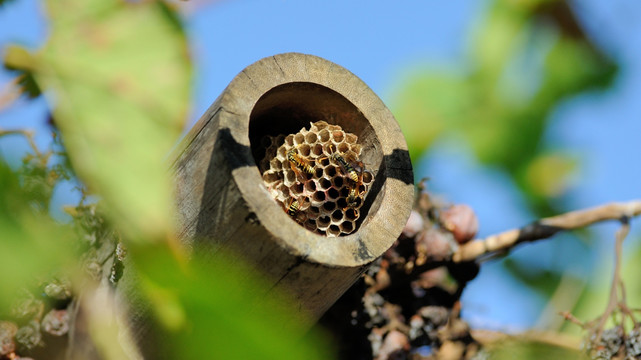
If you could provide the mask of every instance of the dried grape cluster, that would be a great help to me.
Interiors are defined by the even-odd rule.
[[[589,354],[590,358],[599,360],[604,359],[637,359],[641,358],[641,330],[637,326],[627,333],[621,325],[603,330],[601,336],[598,336],[594,333],[589,334],[584,340],[583,346]]]
[[[340,359],[367,358],[377,360],[408,359],[416,360],[457,359],[479,360],[487,358],[487,353],[473,337],[470,327],[460,316],[462,305],[459,299],[466,285],[479,271],[478,265],[473,262],[456,264],[448,261],[457,247],[473,238],[478,230],[478,220],[472,208],[463,204],[446,204],[425,191],[425,184],[421,182],[414,208],[401,234],[393,246],[371,265],[358,282],[347,291],[325,314],[320,322],[333,334],[339,347]]]
[[[304,128],[295,134],[273,136],[267,136],[263,144],[267,150],[265,156],[258,164],[268,190],[277,202],[281,204],[286,212],[301,225],[310,230],[326,236],[338,236],[352,233],[356,228],[364,198],[373,181],[373,176],[359,160],[361,149],[356,135],[344,131],[340,126],[321,121],[310,123],[309,131]]]

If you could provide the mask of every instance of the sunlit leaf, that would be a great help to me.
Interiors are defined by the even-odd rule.
[[[617,67],[599,52],[579,30],[566,28],[567,23],[575,24],[572,14],[566,6],[555,0],[509,1],[493,1],[486,19],[474,34],[469,54],[460,68],[444,72],[440,68],[423,69],[410,78],[395,98],[393,110],[407,139],[413,161],[439,137],[465,141],[481,163],[499,167],[507,172],[531,202],[534,212],[541,216],[550,215],[552,211],[549,199],[561,193],[567,184],[567,177],[545,178],[541,176],[541,163],[531,164],[542,156],[562,156],[552,154],[544,145],[544,134],[551,113],[560,102],[577,93],[606,86],[611,82]],[[572,171],[567,163],[554,162],[555,169],[567,174]]]
[[[12,67],[30,69],[54,109],[56,124],[61,131],[72,162],[79,176],[96,192],[104,198],[108,213],[130,239],[150,239],[165,238],[171,227],[171,188],[164,158],[180,134],[187,112],[191,66],[186,47],[185,36],[174,14],[161,2],[143,2],[137,3],[112,0],[52,0],[47,2],[51,28],[49,41],[43,50],[31,56],[26,56],[16,47],[6,55]]]
[[[507,258],[502,263],[507,271],[521,282],[536,291],[544,297],[549,297],[556,289],[561,279],[561,274],[552,271],[546,270],[528,268],[520,263],[509,258]]]
[[[530,189],[538,195],[546,197],[557,197],[563,194],[571,184],[573,174],[577,165],[576,160],[560,154],[540,155],[529,163],[526,172],[526,180],[530,186]]]
[[[465,114],[466,103],[470,101],[470,94],[466,92],[467,88],[457,81],[456,75],[446,76],[437,76],[430,74],[422,74],[412,78],[396,97],[396,105],[394,109],[395,116],[398,120],[408,145],[412,159],[416,159],[420,154],[448,128],[453,126],[449,123],[464,118]]]
[[[306,329],[292,320],[287,297],[262,296],[269,291],[260,275],[243,266],[240,262],[218,253],[215,262],[194,254],[194,258],[187,264],[179,264],[168,249],[157,247],[140,249],[131,254],[136,258],[141,288],[150,301],[157,316],[166,329],[165,340],[154,345],[155,349],[169,358],[254,359],[333,359],[328,342],[321,336],[310,336],[303,339]]]

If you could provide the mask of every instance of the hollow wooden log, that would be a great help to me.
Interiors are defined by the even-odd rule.
[[[295,53],[288,53],[265,58],[249,66],[236,76],[188,134],[173,163],[172,169],[175,177],[179,235],[193,250],[210,252],[213,258],[219,249],[230,250],[267,275],[275,292],[284,291],[292,295],[295,305],[289,312],[295,320],[307,322],[311,326],[357,279],[370,263],[385,252],[398,237],[411,211],[414,190],[412,169],[405,141],[398,124],[391,113],[367,85],[347,70],[319,57]],[[356,231],[347,236],[333,237],[322,236],[305,229],[288,216],[267,191],[257,165],[266,152],[261,140],[265,135],[292,134],[316,120],[324,120],[358,136],[362,151],[360,158],[376,176],[361,211],[361,219]]]

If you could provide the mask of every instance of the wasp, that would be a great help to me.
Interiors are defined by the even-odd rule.
[[[301,210],[301,208],[305,202],[306,198],[302,196],[298,198],[292,198],[289,203],[285,209],[285,212],[290,216],[299,222],[298,215]]]
[[[348,195],[346,199],[347,207],[355,208],[358,204],[358,199],[362,199],[362,197],[367,191],[366,189],[360,192],[358,191],[363,184],[363,175],[366,171],[371,174],[368,170],[365,170],[363,164],[359,161],[356,166],[357,166],[359,170],[354,170],[357,176],[357,180],[354,183],[350,188]]]
[[[352,207],[353,208],[357,206],[358,205],[358,201],[357,200],[362,198],[362,196],[367,191],[363,191],[359,193],[358,190],[359,186],[355,186],[351,188],[350,189],[349,193],[346,199],[347,205],[347,206],[344,210],[348,207]]]
[[[290,203],[286,209],[287,214],[293,217],[295,217],[299,210],[300,210],[301,202],[297,199],[292,198],[290,202]]]
[[[290,149],[287,154],[287,158],[290,164],[291,169],[298,175],[301,175],[301,171],[308,174],[313,175],[314,171],[312,167],[305,158],[296,152],[297,147]]]
[[[357,183],[359,182],[359,174],[351,164],[339,153],[332,150],[334,144],[330,144],[329,149],[333,152],[330,158],[338,163],[345,174],[352,182]],[[361,178],[362,181],[362,175]]]

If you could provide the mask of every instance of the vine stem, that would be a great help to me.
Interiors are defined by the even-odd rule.
[[[452,262],[464,262],[477,260],[486,256],[508,251],[519,243],[544,239],[548,238],[560,231],[578,229],[602,221],[628,219],[641,214],[641,199],[626,202],[606,204],[586,209],[574,211],[538,220],[521,228],[513,229],[481,239],[475,240],[460,246],[452,256]]]
[[[629,217],[623,216],[621,219],[622,226],[618,230],[616,234],[615,245],[615,256],[613,280],[612,281],[608,303],[604,312],[597,320],[598,320],[595,330],[597,342],[599,341],[603,332],[606,323],[609,317],[613,314],[616,309],[620,308],[620,304],[624,305],[623,310],[627,309],[627,305],[625,305],[625,288],[624,288],[620,273],[622,253],[622,244],[629,231]],[[622,315],[622,323],[623,325],[625,315],[631,315],[630,313],[624,313]],[[617,292],[619,289],[621,292],[621,303]],[[633,322],[636,322],[633,316],[630,316]]]
[[[36,157],[40,158],[44,158],[45,163],[48,157],[39,150],[34,140],[34,135],[32,131],[21,129],[9,129],[11,130],[0,129],[0,137],[10,135],[20,135],[24,136],[27,140]]]

